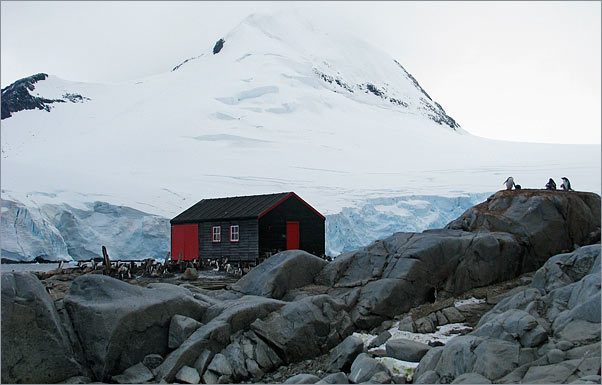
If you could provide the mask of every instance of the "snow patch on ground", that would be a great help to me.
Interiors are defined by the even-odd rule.
[[[391,374],[401,376],[406,378],[406,381],[412,381],[414,372],[418,366],[420,362],[412,362],[400,360],[394,358],[388,357],[376,357],[375,359],[381,363],[389,370]]]
[[[472,297],[467,299],[461,300],[454,302],[454,306],[457,308],[464,306],[477,304],[481,304],[486,302],[486,299],[478,299],[474,297]]]

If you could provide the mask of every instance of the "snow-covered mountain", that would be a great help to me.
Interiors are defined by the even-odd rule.
[[[92,84],[69,81],[41,73],[2,89],[2,247],[32,238],[16,230],[18,207],[23,207],[60,232],[61,222],[56,221],[57,209],[72,213],[72,208],[93,213],[98,201],[111,207],[126,207],[169,219],[203,198],[294,191],[326,215],[345,217],[343,209],[355,210],[372,205],[369,200],[424,195],[452,198],[497,190],[509,174],[524,187],[541,188],[550,177],[569,176],[575,189],[600,192],[600,145],[553,145],[501,142],[475,137],[465,132],[423,88],[396,58],[345,32],[314,23],[292,11],[270,15],[251,15],[227,35],[199,43],[201,52],[191,49],[191,58],[174,63],[174,67],[152,77],[116,84]],[[332,252],[350,247],[343,231],[333,231],[326,242]],[[68,242],[54,253],[83,258]],[[403,217],[419,231],[424,219],[418,214]],[[137,251],[119,245],[117,253],[124,258]],[[117,232],[113,237],[145,237],[143,230],[135,236]],[[110,226],[89,236],[103,239]],[[356,231],[372,234],[368,221]],[[85,226],[99,228],[93,220]]]

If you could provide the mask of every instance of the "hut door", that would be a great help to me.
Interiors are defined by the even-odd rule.
[[[299,249],[299,222],[287,222],[287,232],[286,236],[287,242],[287,250]]]

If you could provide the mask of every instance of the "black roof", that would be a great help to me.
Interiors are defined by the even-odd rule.
[[[204,199],[169,221],[173,224],[193,223],[211,220],[219,220],[242,219],[258,218],[262,213],[278,203],[285,198],[294,193],[286,192],[281,193],[261,195],[232,197],[209,199]]]

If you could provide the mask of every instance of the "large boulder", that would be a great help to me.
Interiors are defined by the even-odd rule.
[[[364,343],[358,336],[351,335],[346,338],[329,353],[329,365],[328,370],[331,372],[340,372],[338,371],[348,372],[353,362],[358,355],[364,351]]]
[[[600,196],[596,193],[537,190],[502,190],[491,196],[484,202],[469,209],[461,216],[446,226],[446,228],[475,232],[504,232],[516,236],[526,247],[527,256],[521,267],[521,271],[531,271],[537,269],[551,256],[574,248],[574,245],[587,245],[600,240]]]
[[[76,360],[66,332],[51,298],[38,278],[30,273],[1,273],[1,353],[2,383],[56,383],[78,375],[82,373],[82,369]]]
[[[286,305],[263,320],[257,320],[250,325],[252,330],[282,353],[284,359],[288,362],[294,362],[317,356],[326,352],[335,346],[352,332],[353,326],[349,316],[344,309],[344,305],[336,301],[327,295],[318,295],[304,298]]]
[[[316,279],[317,283],[328,284],[337,287],[343,285],[361,285],[359,297],[352,311],[352,317],[355,324],[362,328],[371,328],[388,318],[393,317],[421,304],[464,292],[470,288],[488,285],[497,282],[514,278],[521,264],[522,248],[512,235],[504,233],[486,233],[478,234],[454,230],[429,230],[422,233],[398,233],[382,241],[367,247],[365,251],[349,254],[340,263],[338,258],[324,269]],[[366,268],[365,263],[377,263],[372,268]],[[329,272],[337,267],[341,269],[335,273]]]
[[[90,368],[98,380],[103,380],[110,375],[117,374],[143,360],[147,354],[159,354],[164,355],[168,353],[168,337],[170,321],[177,314],[200,320],[207,308],[206,305],[196,300],[188,290],[174,285],[161,284],[154,287],[144,288],[136,286],[103,275],[84,275],[74,280],[67,295],[64,299],[65,306],[72,320],[74,329],[82,344],[85,356]]]
[[[348,377],[351,382],[357,384],[365,382],[374,383],[374,377],[379,377],[390,380],[390,375],[388,369],[382,364],[365,353],[361,353],[354,361],[351,367],[351,371]],[[377,381],[381,383],[388,383],[388,381]]]
[[[286,293],[290,290],[308,285],[313,283],[315,277],[328,262],[320,258],[301,250],[289,250],[277,254],[271,257],[257,266],[231,286],[233,290],[241,292],[245,294],[263,296],[278,299],[282,299]]]
[[[398,338],[389,340],[386,344],[386,356],[400,360],[412,362],[419,362],[426,353],[430,350],[430,346],[419,342],[406,339]]]

